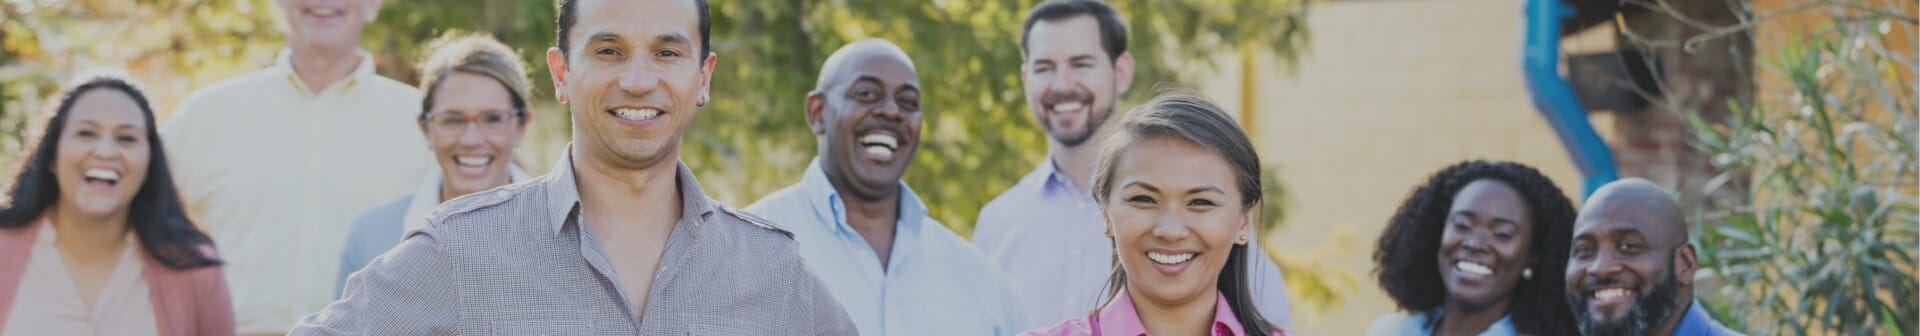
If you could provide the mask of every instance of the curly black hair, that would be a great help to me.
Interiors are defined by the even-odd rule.
[[[1454,164],[1430,176],[1426,183],[1413,190],[1391,218],[1378,243],[1374,256],[1378,283],[1403,311],[1426,312],[1442,305],[1448,293],[1435,260],[1440,246],[1446,219],[1456,194],[1469,183],[1487,179],[1498,181],[1514,188],[1522,197],[1534,224],[1529,253],[1538,259],[1532,267],[1533,277],[1519,282],[1514,290],[1509,308],[1511,320],[1519,333],[1534,335],[1574,335],[1576,331],[1571,310],[1564,299],[1565,270],[1576,212],[1571,202],[1553,182],[1534,168],[1513,162],[1473,160]]]

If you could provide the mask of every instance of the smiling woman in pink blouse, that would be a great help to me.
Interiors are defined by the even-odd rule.
[[[1252,212],[1261,200],[1259,160],[1246,135],[1229,116],[1216,105],[1196,97],[1176,94],[1159,97],[1129,113],[1106,143],[1098,163],[1092,193],[1106,217],[1106,233],[1113,241],[1117,266],[1108,284],[1107,302],[1087,316],[1070,319],[1054,326],[1028,331],[1025,335],[1286,335],[1283,331],[1265,320],[1255,307],[1249,287],[1247,262],[1250,237]]]
[[[25,160],[4,205],[0,205],[0,335],[232,335],[236,331],[229,295],[210,239],[191,224],[180,202],[154,124],[153,112],[139,89],[120,76],[105,74],[86,76],[62,92],[36,148]]]

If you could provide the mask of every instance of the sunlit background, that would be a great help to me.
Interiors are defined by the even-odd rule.
[[[1569,20],[1564,71],[1583,92],[1591,120],[1614,152],[1621,175],[1643,177],[1677,190],[1690,213],[1704,258],[1701,295],[1721,320],[1755,334],[1915,334],[1920,312],[1916,281],[1916,200],[1915,3],[1909,0],[1644,0],[1625,10],[1614,1],[1569,0],[1584,12]],[[1238,114],[1268,166],[1270,201],[1262,211],[1264,244],[1286,272],[1298,334],[1341,335],[1360,333],[1374,317],[1395,310],[1373,280],[1373,245],[1395,207],[1425,176],[1454,161],[1479,158],[1518,161],[1540,168],[1578,201],[1582,176],[1529,96],[1521,71],[1522,0],[1419,1],[1145,0],[1114,3],[1130,25],[1132,50],[1142,69],[1126,102],[1138,102],[1165,88],[1197,92]],[[1041,162],[1046,142],[1026,110],[1019,80],[1019,24],[1033,0],[794,0],[713,2],[713,48],[720,56],[712,97],[684,141],[683,156],[715,198],[739,206],[796,180],[815,149],[800,107],[826,55],[847,41],[877,36],[900,44],[918,65],[925,90],[925,141],[906,178],[931,205],[933,216],[968,237],[979,208]],[[126,67],[144,83],[162,119],[186,94],[224,78],[265,67],[285,44],[282,18],[270,0],[0,0],[0,172],[9,178],[56,85],[82,68],[98,66]],[[535,173],[545,172],[570,135],[565,109],[553,103],[543,55],[553,40],[553,3],[523,0],[389,0],[362,40],[384,76],[412,84],[424,43],[448,30],[487,32],[515,47],[534,72],[536,115],[517,162]]]

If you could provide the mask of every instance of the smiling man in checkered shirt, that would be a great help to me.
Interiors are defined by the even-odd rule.
[[[306,318],[292,332],[297,335],[354,334],[607,334],[854,335],[855,329],[841,306],[802,262],[790,231],[706,197],[692,173],[678,159],[679,141],[700,107],[708,102],[709,81],[716,59],[708,44],[709,23],[705,0],[559,0],[558,45],[546,54],[559,100],[570,108],[575,131],[570,146],[550,174],[540,178],[458,198],[441,205],[422,228],[409,232],[402,243],[349,278],[341,300]]]

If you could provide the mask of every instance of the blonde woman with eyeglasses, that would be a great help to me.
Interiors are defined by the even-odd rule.
[[[529,179],[513,162],[515,150],[521,142],[530,119],[527,106],[529,86],[524,65],[510,48],[490,36],[449,33],[430,45],[428,56],[419,65],[421,76],[419,89],[423,92],[422,113],[417,120],[439,168],[426,176],[414,193],[390,201],[357,216],[343,252],[335,292],[336,299],[350,276],[400,241],[406,230],[419,227],[436,206],[447,200]]]

